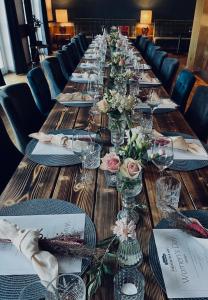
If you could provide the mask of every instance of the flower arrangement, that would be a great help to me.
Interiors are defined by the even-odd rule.
[[[112,48],[116,48],[116,45],[119,38],[119,32],[116,27],[112,27],[110,33],[107,38],[108,45]]]
[[[125,56],[123,53],[119,52],[114,52],[111,57],[111,65],[115,66],[116,67],[123,67],[125,64],[126,63]]]
[[[103,99],[97,103],[97,106],[100,112],[103,113],[115,112],[116,113],[121,114],[125,112],[130,112],[132,109],[135,103],[135,98],[130,95],[127,96],[123,95],[122,95],[115,90],[109,90],[105,93],[104,94]]]

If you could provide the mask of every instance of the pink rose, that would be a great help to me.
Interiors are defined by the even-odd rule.
[[[102,159],[101,158],[102,162],[100,166],[101,169],[104,170],[111,171],[109,172],[115,173],[119,171],[120,165],[120,158],[115,154],[117,153],[110,152],[112,153],[107,153]]]
[[[109,106],[106,100],[104,99],[102,100],[98,102],[97,101],[97,106],[100,112],[105,113],[107,113],[109,109]]]
[[[125,65],[125,61],[122,57],[119,62],[119,66],[124,66]]]
[[[120,173],[121,171],[122,176],[127,177],[133,179],[137,178],[139,175],[141,171],[141,166],[138,161],[134,160],[130,158],[126,158],[120,168]]]

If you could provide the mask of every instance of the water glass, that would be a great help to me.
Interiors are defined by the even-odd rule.
[[[135,268],[123,268],[115,275],[114,280],[114,296],[115,300],[143,300],[144,298],[144,288],[145,284],[144,277],[141,272],[140,272]]]
[[[169,212],[173,211],[171,210],[171,206],[172,207],[176,209],[178,208],[178,205],[180,196],[181,186],[181,182],[177,179],[174,177],[170,176],[166,176],[164,177],[160,177],[156,182],[156,203],[158,210],[159,208],[165,217]]]
[[[140,116],[140,121],[141,131],[143,134],[147,134],[147,135],[152,133],[153,125],[153,115],[148,113],[142,113]]]
[[[101,146],[99,144],[95,143],[91,143],[91,146],[90,151],[85,154],[85,158],[83,162],[83,165],[85,169],[95,169],[99,167],[100,165],[100,160]]]
[[[157,168],[158,168],[161,173],[173,163],[174,156],[173,149],[173,143],[171,138],[167,137],[159,137],[153,141],[152,152],[152,161]]]
[[[85,284],[81,277],[77,275],[73,274],[63,274],[61,275],[60,275],[51,282],[48,286],[48,293],[46,297],[46,300],[66,300],[70,299],[77,300],[85,300],[86,298],[86,289]]]
[[[117,173],[111,172],[107,170],[104,171],[104,172],[106,184],[108,187],[115,187],[117,182]]]

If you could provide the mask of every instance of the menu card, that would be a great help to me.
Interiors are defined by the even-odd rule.
[[[208,278],[208,239],[195,238],[179,229],[154,229],[153,231],[159,259],[167,294],[168,298],[191,298],[208,297],[208,286],[207,282]]]
[[[42,229],[43,236],[48,237],[53,237],[57,234],[79,232],[81,233],[81,238],[84,238],[85,218],[85,214],[69,214],[47,215],[40,215],[18,216],[8,216],[0,217],[0,219],[5,219],[13,223],[17,224],[20,228],[27,229]],[[0,275],[16,275],[35,274],[32,264],[22,253],[18,251],[14,245],[8,244],[0,243]],[[57,257],[59,266],[59,273],[76,273],[81,272],[82,259],[78,258],[64,257]]]

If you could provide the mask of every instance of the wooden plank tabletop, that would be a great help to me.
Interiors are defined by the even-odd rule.
[[[36,198],[45,199],[49,198],[65,200],[74,203],[83,209],[92,219],[96,227],[97,235],[98,240],[105,238],[112,234],[111,227],[115,222],[117,214],[121,207],[120,196],[115,189],[107,187],[105,183],[104,173],[100,169],[87,171],[93,175],[93,184],[87,185],[83,189],[78,191],[74,189],[75,178],[80,169],[78,165],[67,167],[48,167],[34,163],[25,156],[19,165],[17,169],[0,197],[0,206],[7,206],[27,200]],[[145,278],[145,299],[152,300],[161,300],[167,298],[157,283],[151,270],[148,261],[148,243],[153,227],[161,220],[161,216],[156,206],[155,193],[155,182],[159,175],[157,169],[151,163],[144,169],[143,184],[143,190],[138,197],[138,201],[146,205],[147,209],[143,211],[137,228],[137,232],[141,245],[144,257],[144,261],[140,269],[143,273]],[[208,168],[204,168],[196,171],[186,172],[170,171],[170,173],[178,178],[182,184],[182,188],[179,206],[182,209],[208,209]],[[88,126],[89,108],[65,107],[57,102],[40,130],[46,132],[56,129],[65,129],[74,128],[83,129]],[[154,115],[154,128],[159,131],[177,131],[194,135],[191,129],[188,125],[179,111],[174,112]],[[110,277],[104,281],[103,285],[98,291],[94,298],[95,300],[113,299],[113,288],[112,278]],[[72,84],[70,81],[65,90],[65,92],[72,88],[76,90],[82,89],[84,85]],[[106,116],[102,116],[97,121],[98,125],[103,126],[107,126],[107,120]],[[161,87],[162,92],[167,95],[163,88]],[[108,149],[104,147],[103,154]]]

